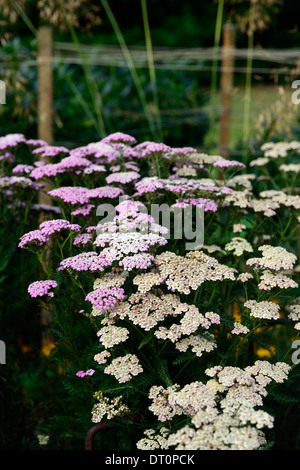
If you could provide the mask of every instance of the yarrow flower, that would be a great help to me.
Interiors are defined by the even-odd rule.
[[[77,232],[81,230],[81,226],[77,224],[72,224],[64,219],[53,219],[44,222],[39,225],[39,229],[29,232],[25,234],[20,238],[19,247],[25,247],[29,245],[41,246],[50,240],[52,235],[66,229]]]
[[[287,276],[279,273],[274,274],[266,269],[260,276],[260,281],[258,285],[259,290],[270,290],[275,288],[284,289],[296,288],[298,287],[298,283],[294,281],[294,280]]]
[[[231,334],[240,335],[242,334],[246,334],[250,331],[247,327],[243,325],[239,322],[234,322],[234,327],[231,331]]]
[[[99,271],[102,272],[106,267],[111,265],[111,261],[100,255],[96,252],[84,252],[77,255],[65,259],[60,262],[60,266],[58,267],[58,271],[68,270],[71,271],[88,271],[95,272]]]
[[[55,293],[51,292],[51,289],[56,288],[58,284],[56,281],[52,280],[45,280],[43,281],[36,281],[32,283],[28,286],[28,293],[29,293],[31,297],[40,297],[44,296],[53,297]]]
[[[234,237],[230,242],[225,245],[225,250],[232,251],[233,251],[234,255],[238,256],[242,256],[245,251],[248,252],[253,252],[253,249],[251,245],[246,239],[238,237]]]
[[[223,159],[225,160],[220,160],[213,163],[213,166],[217,168],[226,168],[235,167],[246,168],[246,165],[241,162],[235,161],[236,160],[231,160]]]
[[[147,450],[164,449],[168,449],[168,437],[171,431],[164,427],[159,429],[157,434],[154,429],[148,429],[143,432],[146,437],[139,440],[136,445],[138,450]]]
[[[105,350],[100,353],[97,353],[94,357],[94,359],[99,365],[104,364],[108,361],[107,360],[111,355],[111,353],[107,350]]]
[[[235,233],[239,233],[246,229],[246,226],[243,224],[234,224],[233,227],[233,232]]]
[[[129,145],[134,144],[136,143],[136,139],[130,135],[120,132],[115,132],[117,133],[113,133],[105,137],[101,140],[101,142],[106,143],[123,143]]]
[[[250,300],[246,302],[245,301],[244,306],[250,310],[250,315],[255,318],[264,319],[271,319],[276,320],[280,318],[280,314],[279,312],[280,308],[279,305],[274,303],[275,302],[264,301],[258,302],[254,300]]]
[[[113,173],[106,177],[106,180],[107,184],[117,183],[122,184],[127,184],[132,182],[140,178],[140,174],[135,171],[125,171],[123,172],[117,172]]]
[[[160,276],[165,278],[165,283],[169,290],[176,291],[182,293],[189,294],[192,290],[196,290],[202,284],[207,281],[212,281],[235,280],[235,274],[233,269],[221,264],[214,258],[207,255],[201,251],[193,251],[188,253],[185,257],[176,255],[175,253],[167,251],[155,257],[155,263],[159,271]]]
[[[279,271],[283,269],[292,269],[297,259],[296,255],[287,251],[284,247],[275,247],[268,245],[263,245],[257,249],[262,252],[262,258],[252,258],[247,260],[246,264],[250,266],[254,266],[263,269],[267,269],[273,271]]]
[[[86,377],[87,376],[92,376],[95,372],[95,370],[93,369],[89,369],[86,371],[81,370],[76,373],[76,376],[82,378]]]
[[[93,406],[92,411],[92,417],[91,419],[93,423],[98,423],[102,421],[105,415],[109,421],[115,417],[122,417],[127,414],[130,410],[122,401],[122,396],[115,397],[112,399],[104,396],[102,391],[95,392],[93,396],[98,402]]]
[[[46,145],[42,145],[42,146],[33,150],[31,153],[41,155],[39,156],[43,158],[52,157],[62,154],[67,154],[70,152],[69,151],[66,147],[60,146]]]
[[[136,355],[132,354],[127,354],[127,355],[115,358],[111,363],[111,364],[104,369],[104,373],[115,376],[116,380],[120,383],[124,383],[129,381],[132,377],[137,375],[143,372],[143,368],[142,368]]]
[[[108,311],[112,309],[119,301],[125,299],[125,292],[123,288],[117,287],[101,287],[91,292],[86,296],[86,300],[92,303],[96,307],[98,311]]]
[[[101,342],[106,349],[111,348],[116,345],[120,343],[125,342],[128,338],[129,333],[128,329],[122,327],[118,327],[113,325],[103,326],[97,333],[98,338],[99,336],[99,342]]]

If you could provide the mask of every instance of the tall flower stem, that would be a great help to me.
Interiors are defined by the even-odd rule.
[[[218,75],[217,67],[219,58],[218,58],[220,46],[224,7],[224,0],[218,0],[218,5],[216,21],[215,27],[214,42],[213,57],[211,77],[210,98],[211,98],[210,113],[209,119],[210,123],[210,130],[211,136],[213,136],[216,118],[215,107],[216,103],[217,81],[217,73]],[[213,146],[213,137],[211,137],[208,145]]]
[[[245,144],[245,148],[243,158],[244,164],[246,159],[246,145],[249,138],[250,107],[251,101],[252,74],[253,62],[254,31],[254,20],[253,22],[255,6],[254,3],[250,0],[250,9],[249,16],[250,14],[249,23],[248,37],[247,58],[246,71],[245,94],[244,102],[243,123],[243,137]]]
[[[159,102],[158,95],[156,76],[153,53],[151,35],[148,16],[147,0],[141,0],[142,13],[145,38],[147,53],[148,66],[150,78],[152,89],[153,97],[155,108],[156,121],[158,129],[160,136],[160,140],[162,140],[162,131]]]
[[[159,137],[153,117],[146,98],[144,90],[139,77],[133,60],[117,21],[107,1],[108,0],[101,0],[101,3],[106,13],[114,31],[121,48],[129,70],[131,75],[144,111],[145,116],[148,122],[149,128],[152,135],[154,139],[159,139]]]

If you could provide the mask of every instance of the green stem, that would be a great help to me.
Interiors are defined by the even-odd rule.
[[[153,98],[155,105],[155,112],[157,121],[157,125],[160,136],[160,140],[162,140],[162,132],[161,119],[159,109],[159,103],[157,87],[155,67],[154,62],[152,44],[150,29],[149,24],[147,4],[147,0],[141,0],[142,12],[144,29],[147,54],[148,64],[150,79],[152,86]]]
[[[243,124],[243,137],[246,145],[249,138],[249,128],[250,114],[251,92],[252,78],[253,56],[254,35],[253,28],[254,26],[253,21],[255,5],[251,2],[250,10],[249,14],[250,16],[248,36],[248,44],[246,72],[245,95],[244,109]],[[244,164],[246,160],[246,154],[247,150],[245,147],[243,158]]]
[[[115,17],[107,1],[108,0],[100,0],[103,7],[108,17],[113,28],[120,45],[129,70],[138,93],[141,102],[144,110],[145,116],[148,122],[150,130],[154,138],[159,139],[154,121],[147,102],[143,87],[141,83],[135,66],[131,55],[120,29]]]
[[[105,127],[103,119],[101,112],[102,106],[102,99],[98,88],[94,78],[87,64],[84,59],[84,56],[81,51],[81,46],[71,21],[70,20],[62,1],[63,0],[59,0],[62,9],[63,9],[66,20],[74,42],[77,47],[77,51],[79,56],[81,57],[82,65],[85,75],[86,83],[93,102],[95,112],[98,120],[99,132],[103,138],[106,134]]]
[[[216,89],[217,91],[217,73],[218,57],[220,45],[222,26],[224,7],[224,0],[218,0],[218,5],[216,21],[215,27],[214,42],[213,57],[211,79],[211,84],[210,93],[211,97],[210,114],[210,129],[212,133],[214,129],[216,116],[215,115]],[[212,147],[213,143],[211,140],[210,144]]]

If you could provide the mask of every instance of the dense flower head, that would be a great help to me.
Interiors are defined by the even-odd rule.
[[[172,252],[165,251],[165,252],[155,257],[155,263],[159,270],[160,275],[166,279],[165,282],[169,290],[176,291],[187,294],[196,289],[202,284],[207,281],[222,281],[226,279],[231,280],[235,280],[235,274],[233,269],[219,263],[215,258],[211,257],[200,251],[193,251],[188,253],[186,257],[178,256]]]
[[[143,151],[142,153],[143,157],[151,156],[152,155],[157,153],[161,154],[165,154],[168,153],[172,151],[172,148],[167,145],[162,143],[158,143],[150,142]]]
[[[73,245],[79,245],[84,246],[88,244],[91,240],[92,240],[93,236],[87,233],[85,234],[80,234],[75,237],[73,241]]]
[[[15,174],[19,175],[30,174],[31,172],[34,168],[34,166],[25,164],[18,164],[13,168],[12,173]]]
[[[8,134],[4,137],[0,137],[0,150],[3,150],[12,148],[16,147],[21,143],[26,143],[26,139],[24,135],[22,134],[16,133],[14,134]]]
[[[99,341],[106,349],[111,348],[116,345],[120,343],[125,342],[128,338],[129,332],[127,328],[120,327],[112,325],[106,325],[108,326],[103,326],[97,333],[98,338],[99,336]]]
[[[64,158],[58,163],[48,164],[40,166],[34,169],[30,174],[31,178],[38,180],[46,178],[55,178],[57,175],[65,173],[74,172],[80,173],[84,171],[87,167],[91,166],[91,162],[83,157],[77,157],[72,155]]]
[[[100,233],[96,238],[94,244],[99,247],[103,247],[102,254],[113,262],[117,260],[120,261],[126,256],[147,252],[156,247],[165,245],[168,241],[163,237],[154,233],[145,234],[137,232],[132,232],[124,233]]]
[[[112,360],[111,364],[104,369],[104,373],[115,376],[116,380],[120,383],[124,383],[129,381],[132,377],[137,375],[143,372],[143,368],[139,362],[138,357],[134,354],[126,354],[128,355],[118,357]]]
[[[246,165],[241,162],[233,160],[229,160],[225,159],[223,160],[217,161],[213,163],[213,166],[217,168],[229,168],[233,167],[242,168],[246,168]]]
[[[39,230],[40,230],[47,236],[51,235],[54,233],[67,229],[71,231],[79,231],[81,230],[81,226],[77,224],[72,224],[66,220],[64,219],[53,219],[42,222],[39,226]]]
[[[198,208],[203,208],[204,212],[213,211],[211,212],[216,212],[218,208],[218,206],[215,201],[211,199],[201,198],[195,198],[193,199],[185,199],[181,201],[178,201],[172,205],[172,207],[176,207],[184,209],[190,206],[194,206]]]
[[[98,402],[93,406],[92,411],[92,415],[91,419],[93,423],[98,423],[102,421],[105,416],[108,421],[116,417],[122,417],[130,411],[127,405],[122,402],[122,396],[115,397],[111,399],[103,395],[102,391],[97,391],[99,392],[94,393],[94,397]]]
[[[122,184],[127,184],[132,182],[140,178],[140,174],[138,172],[134,171],[126,171],[122,172],[117,172],[113,173],[106,177],[106,180],[107,184],[117,183]]]
[[[112,147],[112,146],[107,144],[100,141],[101,142],[93,142],[85,146],[75,148],[70,151],[70,155],[76,157],[84,157],[95,161],[96,162],[101,162],[104,164],[110,164],[117,161],[120,156],[119,152]]]
[[[253,249],[251,245],[246,239],[238,237],[234,237],[230,242],[225,245],[225,250],[229,251],[233,251],[234,255],[238,256],[242,256],[245,252],[253,252]]]
[[[56,287],[57,287],[58,283],[56,281],[52,280],[45,280],[43,281],[36,281],[30,284],[28,288],[28,293],[29,293],[31,297],[40,297],[44,296],[53,297],[54,293],[50,290],[52,289]]]
[[[81,187],[63,186],[52,190],[48,192],[49,195],[59,199],[66,203],[70,204],[75,205],[79,204],[84,205],[88,204],[91,200],[98,199],[114,199],[124,194],[123,190],[119,188],[107,185],[108,186],[104,186],[91,189],[85,187]]]
[[[0,177],[0,189],[18,190],[19,189],[33,189],[35,192],[43,187],[40,183],[35,183],[31,178],[23,176],[18,176],[14,175],[12,176],[8,176]]]
[[[61,261],[58,270],[61,271],[65,270],[72,271],[81,271],[102,272],[106,267],[111,265],[111,261],[100,255],[96,252],[92,251],[93,252],[84,252],[77,255],[66,258]]]
[[[254,266],[261,269],[265,269],[273,271],[279,271],[285,269],[292,269],[297,259],[296,255],[287,251],[284,247],[274,247],[270,245],[262,245],[257,249],[262,252],[262,257],[258,258],[251,258],[247,260],[246,264],[250,266]]]
[[[280,307],[279,305],[272,302],[266,301],[262,301],[258,302],[254,300],[248,300],[248,301],[244,303],[244,306],[249,309],[250,309],[250,315],[253,317],[263,319],[271,319],[276,320],[280,318],[280,312],[279,314]]]
[[[123,288],[113,286],[115,287],[101,287],[87,294],[86,299],[88,301],[97,308],[98,311],[108,311],[112,309],[119,301],[125,299],[125,292]]]
[[[82,206],[81,206],[76,209],[74,209],[71,213],[71,215],[75,216],[80,215],[84,216],[88,216],[95,207],[95,205],[93,204],[86,204]]]
[[[44,145],[40,147],[33,150],[32,153],[38,155],[43,158],[52,157],[54,157],[63,154],[68,154],[69,150],[65,147],[61,146],[48,145]]]
[[[42,222],[37,230],[31,231],[21,236],[18,246],[20,247],[24,247],[28,245],[37,245],[41,246],[50,240],[52,234],[57,233],[63,230],[67,229],[71,231],[81,231],[81,226],[77,224],[72,224],[64,219],[53,219]]]
[[[275,273],[275,274],[267,270],[265,270],[260,276],[260,281],[258,285],[258,289],[268,291],[276,288],[283,289],[297,288],[298,287],[298,283],[289,277],[283,274],[279,273]]]
[[[123,143],[131,145],[136,143],[136,139],[130,135],[120,132],[115,132],[103,138],[102,141],[104,143]]]

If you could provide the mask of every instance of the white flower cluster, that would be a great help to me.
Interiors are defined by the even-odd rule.
[[[168,449],[168,439],[167,439],[170,432],[166,427],[162,427],[159,431],[158,433],[153,429],[148,429],[144,431],[145,438],[140,439],[137,443],[137,449],[142,450]]]
[[[128,329],[127,328],[119,327],[112,325],[108,325],[103,327],[97,332],[97,336],[99,337],[99,340],[106,349],[111,348],[116,345],[126,341],[128,339],[129,333]]]
[[[176,291],[180,293],[189,294],[191,290],[195,290],[206,281],[222,281],[226,279],[235,280],[234,269],[221,264],[214,258],[207,255],[201,251],[193,251],[188,253],[185,257],[176,255],[175,253],[166,251],[161,254],[156,256],[155,263],[157,266],[161,277],[165,278],[165,283],[170,291]]]
[[[238,191],[232,190],[232,192],[225,197],[224,204],[225,205],[230,206],[228,205],[233,205],[234,207],[238,207],[244,209],[250,207],[251,195],[248,189],[247,189],[243,191]]]
[[[122,398],[121,396],[110,399],[107,396],[106,398],[100,390],[94,394],[94,398],[99,402],[92,407],[92,422],[97,423],[101,422],[104,416],[109,420],[117,416],[122,417],[130,411],[126,405],[122,403]]]
[[[291,269],[297,260],[297,256],[292,253],[288,252],[285,248],[281,247],[274,247],[270,245],[262,245],[257,249],[262,252],[262,258],[251,258],[246,261],[246,265],[257,267],[261,269],[265,269],[273,271],[278,271],[282,270]]]
[[[248,301],[244,303],[244,306],[250,310],[250,316],[261,319],[271,319],[276,320],[280,318],[280,314],[279,312],[280,308],[279,305],[274,303],[275,302],[264,301],[258,302],[254,300],[248,300]]]
[[[209,339],[203,336],[197,335],[192,335],[182,339],[176,342],[175,345],[176,349],[182,352],[186,352],[189,347],[191,348],[191,351],[195,353],[197,357],[201,357],[203,354],[203,352],[210,352],[217,347],[214,336],[209,334]]]
[[[176,317],[188,311],[189,307],[187,304],[181,302],[179,297],[173,294],[164,294],[159,297],[151,293],[142,294],[140,293],[135,293],[130,296],[129,301],[130,305],[127,316],[133,324],[139,325],[142,328],[147,331],[156,326],[158,322],[163,321],[167,316]]]
[[[158,338],[165,340],[169,340],[174,343],[178,341],[183,335],[189,336],[197,331],[199,327],[206,329],[210,328],[211,324],[220,324],[220,316],[217,314],[209,315],[214,312],[209,312],[204,315],[199,312],[198,308],[194,305],[188,305],[188,308],[181,319],[179,324],[173,324],[168,328],[161,325],[153,334]]]
[[[105,364],[107,360],[107,358],[111,356],[111,353],[107,350],[105,350],[101,352],[96,354],[94,357],[94,359],[99,365],[101,364]]]
[[[295,304],[288,307],[289,312],[288,317],[290,320],[296,322],[294,326],[295,329],[300,330],[300,304]]]
[[[284,191],[280,190],[265,190],[260,193],[261,198],[270,198],[270,199],[273,203],[279,207],[282,205],[288,207],[292,207],[295,209],[299,209],[300,207],[300,199],[299,195],[295,195],[287,194]]]
[[[233,227],[233,233],[239,233],[246,229],[246,226],[244,224],[238,223],[240,224],[234,224]]]
[[[261,290],[270,290],[274,288],[287,289],[292,288],[296,288],[299,286],[298,285],[294,280],[287,276],[279,273],[273,274],[273,273],[269,271],[265,271],[261,274],[260,278],[260,282],[257,287]]]
[[[280,165],[279,169],[282,171],[287,172],[292,172],[299,173],[300,171],[300,164],[291,163],[289,164],[284,164]]]
[[[238,281],[243,282],[243,283],[248,281],[249,280],[254,278],[254,276],[250,273],[246,272],[244,273],[240,273],[237,278]]]
[[[274,427],[274,418],[268,413],[256,407],[263,405],[263,398],[267,395],[266,386],[273,381],[280,383],[287,379],[290,368],[289,364],[281,363],[271,364],[267,361],[256,361],[254,365],[242,369],[230,366],[224,367],[216,366],[206,370],[206,375],[212,377],[206,384],[195,382],[185,385],[182,389],[176,384],[165,389],[161,386],[152,386],[148,397],[153,401],[149,408],[161,422],[171,420],[174,416],[183,414],[191,417],[191,425],[187,425],[175,432],[170,434],[167,440],[167,448],[178,450],[258,450],[266,442],[262,429]]]
[[[143,372],[143,368],[142,368],[136,355],[132,354],[126,354],[128,355],[118,357],[112,360],[111,364],[104,369],[104,373],[115,376],[116,380],[120,383],[124,383],[128,381],[133,377]]]
[[[250,331],[247,327],[243,325],[239,322],[234,322],[234,327],[231,331],[231,334],[240,335],[242,334],[246,334]]]
[[[265,143],[261,146],[261,150],[264,152],[264,156],[276,159],[280,157],[284,157],[288,156],[289,151],[294,150],[299,150],[300,146],[300,143],[296,141],[292,141],[290,142],[269,142]]]
[[[225,250],[229,251],[233,251],[233,254],[237,256],[242,256],[244,252],[253,252],[253,249],[251,245],[246,239],[238,237],[234,237],[230,242],[225,245]]]

